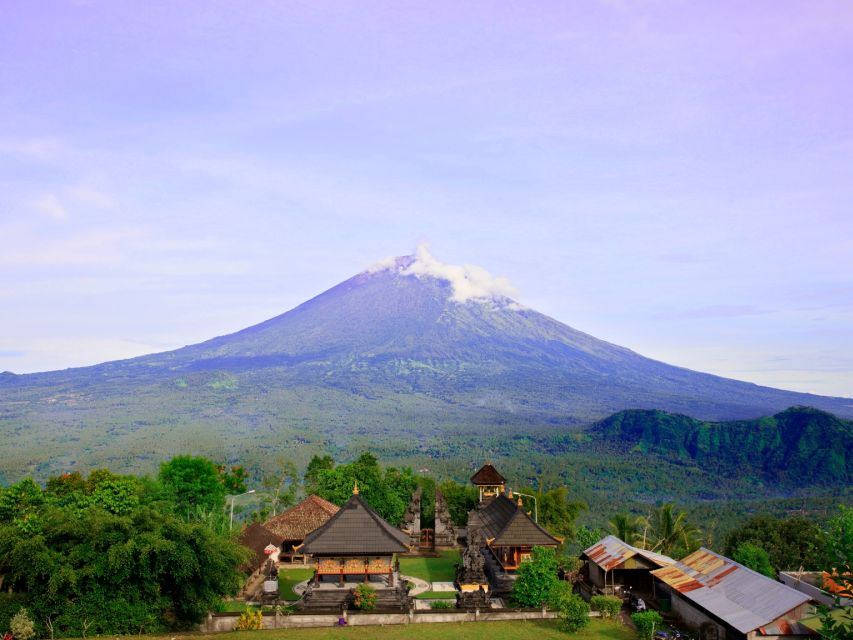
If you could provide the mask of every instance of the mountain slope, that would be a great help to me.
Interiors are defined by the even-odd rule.
[[[815,484],[834,486],[848,486],[853,483],[853,422],[808,407],[793,407],[772,416],[751,420],[724,422],[708,422],[660,411],[622,411],[596,424],[589,431],[595,438],[621,448],[656,454],[671,461],[693,461],[702,469],[734,476],[755,476],[770,482],[793,486]]]
[[[109,464],[117,468],[151,467],[169,451],[195,451],[223,459],[263,455],[286,447],[298,458],[320,451],[386,444],[394,437],[401,453],[443,456],[459,437],[470,443],[479,434],[514,433],[584,425],[625,408],[660,409],[714,420],[747,418],[774,413],[792,405],[809,405],[844,416],[853,416],[853,400],[781,391],[670,366],[593,337],[512,301],[482,273],[439,266],[420,256],[399,258],[381,268],[363,272],[284,314],[239,332],[173,351],[83,368],[20,376],[0,375],[0,433],[4,455],[0,470],[12,478],[22,473],[42,474],[74,464]]]

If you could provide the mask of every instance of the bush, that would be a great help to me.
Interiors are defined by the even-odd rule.
[[[249,609],[241,613],[236,626],[236,630],[258,630],[262,629],[263,623],[263,615],[260,609],[253,610]]]
[[[512,599],[515,604],[524,607],[539,607],[552,601],[557,590],[561,583],[557,575],[557,562],[555,551],[550,548],[535,546],[532,551],[532,558],[522,563],[517,572],[517,578],[513,586]]]
[[[430,602],[430,608],[435,610],[444,609],[454,609],[456,605],[454,600],[437,600]]]
[[[20,610],[26,603],[25,597],[21,594],[11,593],[0,593],[0,635],[5,630],[10,628],[10,621]]]
[[[607,619],[611,619],[619,615],[622,607],[622,600],[614,596],[601,595],[591,596],[590,602],[591,608],[596,611],[600,612],[602,618]]]
[[[566,583],[561,583],[555,591],[549,604],[551,608],[557,611],[561,627],[564,631],[571,632],[576,632],[584,628],[589,622],[589,616],[590,608],[586,601],[578,595],[572,592],[572,588],[570,584]]]
[[[373,610],[376,606],[377,600],[377,596],[375,588],[368,584],[360,584],[354,590],[354,604],[356,609],[363,610]]]
[[[640,640],[652,640],[655,630],[664,622],[659,613],[655,611],[647,611],[645,612],[635,613],[630,616],[636,626]]]
[[[22,607],[12,618],[10,622],[10,629],[13,636],[16,640],[31,640],[35,635],[34,623],[30,618],[26,609]]]

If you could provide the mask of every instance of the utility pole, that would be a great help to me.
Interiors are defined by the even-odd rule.
[[[233,517],[234,503],[236,498],[239,497],[255,493],[256,490],[253,489],[244,493],[232,496],[231,495],[230,516],[229,530],[233,529]]]

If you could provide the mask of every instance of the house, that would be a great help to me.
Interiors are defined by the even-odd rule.
[[[582,552],[581,559],[585,561],[584,574],[591,586],[604,593],[617,594],[627,587],[647,599],[656,597],[655,580],[651,574],[653,570],[672,565],[675,561],[670,557],[632,546],[613,535],[609,535]]]
[[[307,557],[302,551],[301,546],[306,536],[327,522],[339,510],[338,506],[316,495],[310,495],[298,504],[275,516],[263,523],[264,527],[278,536],[282,540],[279,544],[281,549],[280,558],[293,562],[299,560],[307,564]]]
[[[705,548],[701,549],[668,566],[652,571],[652,575],[660,582],[659,588],[670,593],[672,610],[688,627],[699,631],[700,640],[743,640],[764,639],[771,640],[816,635],[814,631],[802,624],[801,620],[812,613],[810,597],[777,581],[760,574],[732,560]]]
[[[486,558],[486,572],[492,585],[493,592],[499,595],[511,591],[515,578],[515,574],[521,563],[530,558],[533,546],[539,546],[555,548],[562,542],[536,523],[525,508],[521,496],[516,498],[505,491],[505,480],[492,465],[486,463],[470,480],[480,488],[480,502],[477,508],[469,513],[468,531],[477,528],[481,531],[485,544],[481,550]]]
[[[338,610],[352,602],[352,589],[360,584],[369,583],[377,590],[377,608],[407,610],[409,606],[408,585],[399,579],[399,570],[393,555],[408,552],[409,536],[391,525],[369,507],[359,494],[357,484],[350,499],[327,522],[306,536],[303,545],[304,552],[314,557],[316,569],[300,606],[308,610]]]

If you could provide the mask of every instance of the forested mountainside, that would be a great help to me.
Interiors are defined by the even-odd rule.
[[[841,486],[853,483],[853,422],[816,409],[805,407],[792,407],[775,415],[751,420],[711,422],[662,411],[630,410],[617,413],[593,426],[591,432],[595,437],[621,448],[656,454],[672,461],[691,461],[703,469],[742,476],[755,476],[769,482],[791,485],[815,484]]]

